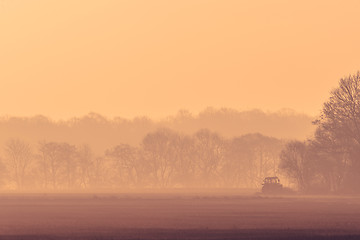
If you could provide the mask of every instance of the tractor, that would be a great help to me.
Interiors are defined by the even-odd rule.
[[[283,186],[284,185],[280,184],[280,180],[279,178],[275,176],[276,177],[266,177],[263,182],[262,193],[271,194],[275,194],[284,192],[283,191]]]

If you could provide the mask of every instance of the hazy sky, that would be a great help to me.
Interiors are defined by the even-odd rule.
[[[360,70],[360,1],[355,0],[337,1],[324,0],[318,1],[222,0],[217,1],[205,0],[152,1],[56,0],[0,0],[0,115],[17,115],[24,116],[42,114],[55,118],[64,118],[83,115],[91,111],[110,116],[134,117],[140,115],[147,115],[157,118],[175,113],[180,109],[187,109],[195,113],[209,106],[234,108],[240,110],[255,108],[274,111],[284,108],[292,108],[300,112],[316,115],[341,77]]]

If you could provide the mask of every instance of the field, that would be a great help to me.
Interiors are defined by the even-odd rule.
[[[178,192],[166,193],[81,194],[0,194],[0,239],[360,239],[360,196],[352,196],[337,197],[331,196],[265,196],[248,193],[224,192],[182,193]]]

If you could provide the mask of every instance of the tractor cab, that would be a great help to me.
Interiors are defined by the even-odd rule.
[[[279,193],[281,192],[283,187],[281,183],[280,185],[280,180],[279,178],[275,176],[276,177],[267,177],[263,180],[263,184],[262,191],[264,193]]]

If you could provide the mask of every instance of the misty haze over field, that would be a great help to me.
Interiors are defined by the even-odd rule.
[[[360,32],[360,0],[304,0],[300,1],[264,0],[0,0],[0,240],[49,240],[168,239],[187,240],[248,239],[297,240],[312,239],[349,240],[360,239]]]

